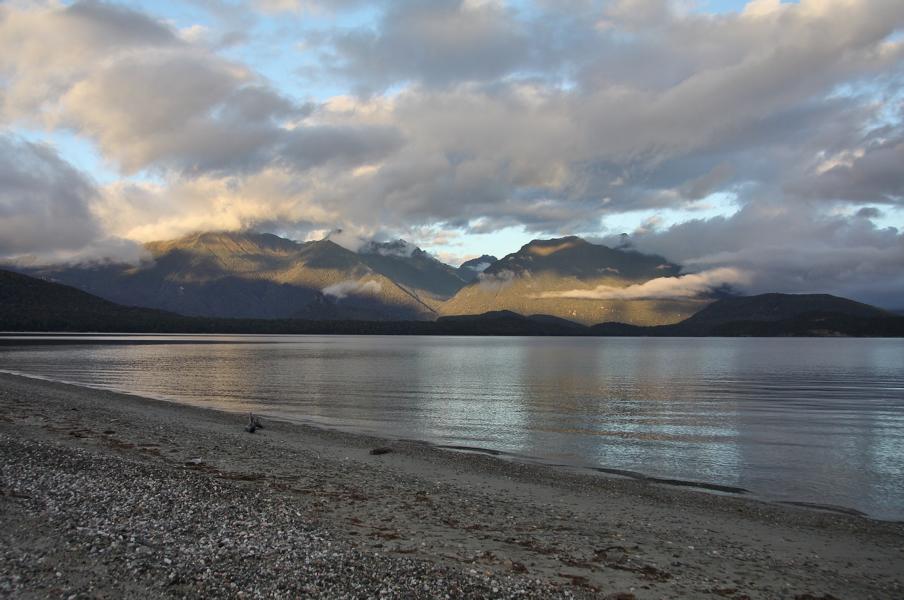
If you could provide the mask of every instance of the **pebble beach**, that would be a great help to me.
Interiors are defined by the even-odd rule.
[[[246,432],[247,416],[0,373],[0,598],[606,598],[623,600],[665,598],[801,599],[904,598],[904,525],[839,512],[773,504],[746,497],[517,462],[410,441],[382,439],[262,418],[263,429]]]

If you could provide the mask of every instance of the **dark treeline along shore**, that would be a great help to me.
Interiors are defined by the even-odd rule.
[[[641,326],[609,322],[588,326],[550,315],[522,315],[509,311],[495,311],[474,315],[440,317],[433,321],[413,320],[331,320],[219,318],[187,316],[160,310],[120,305],[71,287],[0,269],[0,330],[40,332],[159,333],[418,335],[631,336],[827,336],[904,337],[904,317],[869,305],[825,294],[767,294],[743,297],[728,297],[715,301],[687,319],[673,325]]]

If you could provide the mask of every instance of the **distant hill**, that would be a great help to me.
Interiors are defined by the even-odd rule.
[[[892,316],[888,312],[873,306],[828,294],[792,294],[768,293],[754,296],[734,297],[721,299],[709,305],[682,323],[686,327],[710,329],[727,323],[741,321],[764,322],[780,321],[799,317],[808,313],[840,314],[848,316],[870,318]]]
[[[133,332],[148,330],[153,331],[156,324],[164,322],[176,324],[185,322],[185,318],[175,314],[157,310],[122,306],[68,286],[49,282],[10,271],[0,270],[0,331],[76,331],[97,332],[110,331]]]
[[[478,314],[494,310],[508,310],[523,314],[543,314],[555,316],[587,325],[604,321],[622,322],[637,325],[652,325],[676,323],[695,313],[713,299],[707,298],[672,300],[606,300],[577,297],[572,293],[592,290],[598,286],[621,288],[659,278],[679,275],[681,268],[660,256],[643,254],[630,249],[615,249],[592,243],[574,236],[549,240],[535,240],[492,264],[438,309],[442,315]]]
[[[596,335],[645,336],[898,336],[904,335],[904,319],[885,310],[855,301],[826,294],[789,294],[769,293],[753,296],[724,298],[714,302],[686,320],[676,324],[654,327],[640,327],[611,322],[596,325],[590,328]]]

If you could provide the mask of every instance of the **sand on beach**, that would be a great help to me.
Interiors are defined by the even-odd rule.
[[[762,598],[904,598],[904,525],[850,515],[772,504],[746,498],[516,462],[407,441],[378,439],[263,418],[264,428],[250,435],[243,430],[248,417],[0,373],[0,597],[32,598],[195,597],[465,597]],[[392,452],[370,454],[378,446]]]

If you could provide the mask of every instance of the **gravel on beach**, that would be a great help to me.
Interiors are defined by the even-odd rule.
[[[461,598],[494,596],[507,598],[572,597],[572,593],[535,580],[495,576],[444,567],[421,560],[362,552],[334,538],[329,531],[313,526],[291,498],[256,488],[247,488],[188,470],[163,468],[114,456],[98,456],[80,449],[62,449],[53,445],[0,435],[3,463],[0,484],[4,498],[4,547],[0,561],[0,593],[23,597],[170,596],[260,598],[283,597],[363,598],[382,597]],[[17,517],[26,513],[42,515],[41,532],[20,530],[29,519],[17,523]],[[24,550],[15,539],[36,534],[37,539]]]
[[[269,420],[254,435],[244,432],[247,416],[0,374],[0,597],[21,598],[610,598],[855,599],[904,597],[904,526],[864,518],[519,463],[396,440],[384,440]]]

